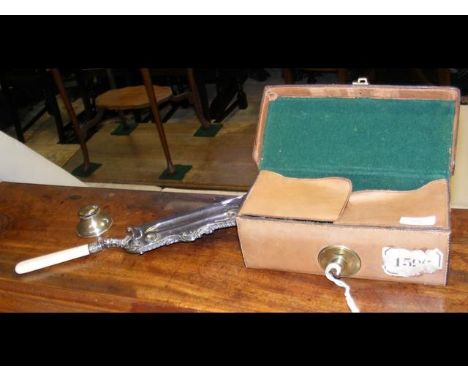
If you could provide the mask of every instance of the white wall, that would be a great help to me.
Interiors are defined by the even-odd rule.
[[[53,185],[72,186],[87,187],[84,183],[60,167],[51,162],[22,143],[0,131],[0,181],[4,181],[22,183],[44,184]]]
[[[459,126],[457,144],[456,158],[455,173],[451,180],[451,208],[468,208],[468,105],[461,105],[460,112]]]

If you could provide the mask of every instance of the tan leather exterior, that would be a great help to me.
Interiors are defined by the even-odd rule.
[[[401,217],[419,217],[436,216],[436,222],[433,228],[449,228],[449,218],[448,183],[446,179],[441,179],[433,181],[418,189],[407,191],[377,190],[370,190],[354,192],[350,196],[349,201],[343,213],[336,222],[337,224],[350,225],[365,225],[395,227],[402,227],[400,220]]]
[[[352,277],[359,278],[442,285],[446,285],[450,230],[443,229],[404,229],[369,227],[353,226],[343,226],[334,224],[292,221],[250,217],[240,215],[237,219],[237,224],[244,261],[247,267],[324,275],[324,271],[318,263],[318,253],[325,247],[331,245],[344,245],[356,251],[361,260],[361,270]],[[387,275],[382,268],[382,248],[389,246],[410,249],[427,249],[437,248],[443,252],[443,269],[431,274],[425,274],[415,277],[406,278]]]
[[[416,190],[408,191],[375,190],[354,192],[348,197],[343,197],[350,189],[349,180],[341,178],[301,179],[288,178],[269,172],[262,171],[240,212],[237,221],[239,236],[246,267],[271,269],[304,273],[323,274],[316,258],[321,249],[329,245],[344,245],[356,251],[361,259],[362,265],[361,270],[353,277],[432,284],[445,284],[449,249],[450,226],[448,201],[449,196],[447,179],[435,180]],[[383,270],[382,247],[396,247],[414,250],[419,249],[439,249],[444,253],[443,269],[434,273],[408,278],[396,277],[385,274]],[[435,215],[437,223],[433,226],[409,226],[400,224],[400,217],[421,217]],[[289,194],[294,200],[288,200],[286,189],[289,185],[297,195]],[[321,199],[320,194],[330,189],[330,198]],[[277,207],[282,202],[288,205],[283,209]],[[345,203],[344,209],[340,214],[338,206],[342,207]]]
[[[313,179],[303,179],[287,177],[267,170],[261,170],[242,207],[242,214],[270,217],[332,222],[338,219],[347,203],[352,189],[352,185],[349,179],[336,177]]]
[[[314,98],[327,97],[350,98],[400,99],[424,99],[453,100],[455,103],[455,114],[453,124],[453,136],[451,152],[452,158],[450,168],[452,175],[455,167],[456,142],[460,104],[460,93],[459,89],[452,87],[402,86],[381,86],[365,85],[367,86],[351,85],[278,85],[265,87],[259,113],[259,119],[253,154],[253,158],[258,165],[261,161],[262,153],[263,135],[270,101],[274,100],[281,96],[290,97]]]
[[[237,218],[237,224],[244,261],[247,267],[324,275],[318,261],[318,255],[321,249],[330,245],[344,245],[357,252],[361,260],[361,270],[352,277],[403,282],[446,285],[450,231],[448,180],[442,179],[433,181],[417,190],[405,191],[377,190],[352,192],[343,210],[338,211],[344,200],[343,195],[348,191],[343,178],[327,178],[318,180],[302,179],[303,184],[296,179],[289,180],[261,172]],[[460,92],[457,88],[441,87],[357,86],[338,85],[320,86],[283,85],[266,87],[263,95],[253,156],[258,165],[261,161],[263,137],[269,102],[281,96],[294,97],[317,97],[407,99],[430,99],[451,100],[455,102],[451,166],[452,174],[454,169],[460,97]],[[382,250],[385,246],[414,250],[439,249],[443,254],[443,268],[433,273],[407,278],[388,275],[383,270]],[[420,217],[433,215],[437,218],[434,226],[409,226],[400,224],[400,217]],[[324,206],[309,206],[309,200],[314,199],[312,192],[316,192],[315,201],[323,202]],[[332,191],[329,198],[316,197],[327,187]],[[294,201],[289,200],[287,192],[280,191],[288,186]],[[314,188],[319,184],[324,189]],[[335,187],[342,188],[341,193]],[[286,202],[286,206],[277,206]]]

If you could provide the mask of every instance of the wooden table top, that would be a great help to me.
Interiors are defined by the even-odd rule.
[[[76,235],[77,211],[83,205],[96,203],[111,214],[115,222],[106,235],[114,237],[124,237],[126,227],[202,206],[225,197],[209,195],[48,186],[7,183],[0,183],[0,312],[66,312],[87,311],[164,312],[202,311],[217,312],[348,312],[342,290],[321,276],[244,268],[236,227],[219,230],[192,243],[180,243],[160,248],[141,256],[129,254],[121,249],[112,249],[28,274],[18,275],[13,271],[16,263],[28,258],[91,242]],[[452,210],[453,235],[448,285],[444,287],[352,279],[348,279],[355,299],[362,312],[389,311],[405,312],[410,311],[434,312],[447,311],[468,312],[468,210]]]

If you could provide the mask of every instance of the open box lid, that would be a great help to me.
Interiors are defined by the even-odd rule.
[[[435,179],[449,178],[454,169],[456,140],[460,99],[458,88],[444,87],[342,85],[281,85],[266,87],[263,95],[253,157],[260,169],[272,171],[285,176],[302,178],[343,177],[351,179],[354,190],[377,189],[410,190],[420,187]]]

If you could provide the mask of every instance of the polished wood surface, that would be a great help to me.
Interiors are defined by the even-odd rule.
[[[236,228],[224,229],[191,243],[181,243],[161,248],[141,256],[129,254],[120,249],[110,249],[100,253],[25,275],[15,275],[14,267],[18,261],[92,241],[80,238],[75,234],[78,207],[94,202],[111,213],[115,223],[107,235],[121,238],[125,233],[126,227],[202,206],[222,197],[210,195],[46,186],[8,183],[0,183],[0,312],[89,311],[180,312],[264,312],[269,311],[292,312],[348,312],[343,291],[322,276],[250,269],[244,267]],[[452,210],[453,236],[448,285],[444,287],[362,280],[348,279],[356,302],[363,312],[384,311],[422,311],[427,312],[450,311],[468,312],[468,210]]]

